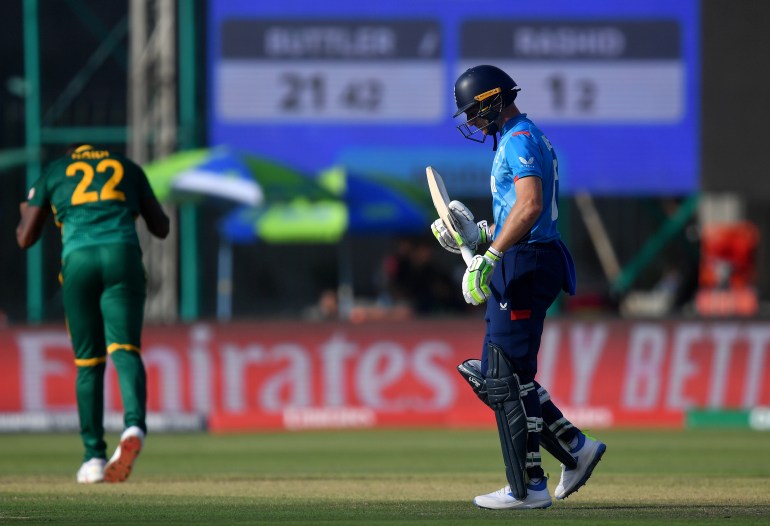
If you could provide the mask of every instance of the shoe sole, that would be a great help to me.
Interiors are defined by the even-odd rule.
[[[98,478],[90,479],[85,478],[81,479],[82,478],[77,478],[77,483],[80,484],[97,484],[105,482],[103,476],[102,478]]]
[[[596,466],[602,458],[606,450],[606,445],[602,443],[597,449],[597,452],[592,461],[587,468],[583,476],[579,481],[572,489],[561,496],[555,497],[559,500],[565,499],[572,494],[576,492],[583,486],[586,484]]]
[[[104,475],[104,481],[108,483],[115,483],[124,482],[131,474],[133,465],[142,448],[142,443],[139,437],[133,436],[125,439],[120,442],[120,454],[117,459],[108,463],[105,468]]]
[[[474,498],[473,504],[480,509],[499,510],[522,509],[544,509],[549,507],[552,505],[552,501],[544,501],[532,503],[527,505],[523,505],[510,507],[497,507],[499,508],[485,506],[478,504]]]

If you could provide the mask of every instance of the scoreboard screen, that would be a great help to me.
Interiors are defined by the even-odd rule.
[[[660,1],[564,0],[490,5],[474,0],[391,0],[385,3],[348,0],[257,2],[247,0],[213,0],[209,2],[208,49],[208,143],[233,145],[311,174],[337,164],[359,172],[385,174],[424,184],[424,166],[436,166],[455,195],[480,196],[488,194],[487,183],[492,157],[490,139],[483,146],[465,140],[458,131],[452,90],[457,77],[470,66],[492,63],[509,73],[521,88],[516,104],[547,134],[559,155],[561,184],[565,193],[584,191],[605,195],[682,194],[697,190],[699,175],[699,44],[697,0]]]

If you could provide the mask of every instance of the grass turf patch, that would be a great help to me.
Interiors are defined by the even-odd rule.
[[[770,519],[770,457],[767,434],[747,431],[700,430],[684,431],[603,431],[597,434],[609,448],[588,484],[577,493],[546,510],[496,511],[475,509],[472,496],[498,489],[505,484],[497,438],[494,430],[368,430],[227,435],[189,434],[150,435],[129,481],[123,484],[77,485],[73,478],[80,461],[80,443],[77,434],[0,434],[0,523],[155,524],[387,524],[480,524],[516,520],[523,514],[530,524],[719,524],[767,524]],[[544,467],[551,475],[548,488],[555,489],[561,468],[544,453]]]

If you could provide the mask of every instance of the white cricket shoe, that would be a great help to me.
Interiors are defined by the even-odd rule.
[[[104,470],[104,481],[109,483],[124,482],[130,475],[135,461],[143,446],[144,438],[144,433],[138,426],[131,426],[125,430],[121,436],[119,445],[107,464]]]
[[[588,480],[597,464],[601,459],[606,450],[606,445],[599,440],[595,440],[582,433],[580,434],[578,443],[571,453],[575,458],[577,462],[576,469],[570,469],[561,464],[562,470],[560,481],[555,490],[554,495],[558,500],[564,499],[581,488]]]
[[[546,508],[552,505],[552,500],[547,488],[547,478],[543,477],[541,481],[537,484],[530,484],[527,488],[527,496],[522,500],[516,499],[511,492],[509,485],[499,490],[488,494],[475,497],[473,502],[478,508],[495,509],[527,509]]]
[[[104,473],[106,460],[101,458],[92,458],[82,464],[77,473],[76,477],[77,483],[85,484],[100,483],[104,481]]]

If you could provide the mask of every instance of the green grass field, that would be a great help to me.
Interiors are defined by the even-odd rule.
[[[608,444],[608,451],[587,485],[577,493],[545,510],[495,511],[476,509],[471,502],[474,495],[493,491],[505,484],[495,431],[422,430],[367,430],[210,436],[206,434],[151,435],[130,479],[124,484],[82,486],[73,480],[80,461],[80,443],[77,434],[0,434],[0,524],[74,523],[79,524],[386,524],[480,524],[521,521],[531,524],[742,524],[770,524],[770,434],[747,431],[602,431],[596,434]],[[544,454],[544,466],[552,477],[548,487],[553,492],[559,477],[559,465]],[[118,437],[109,436],[111,449]]]

